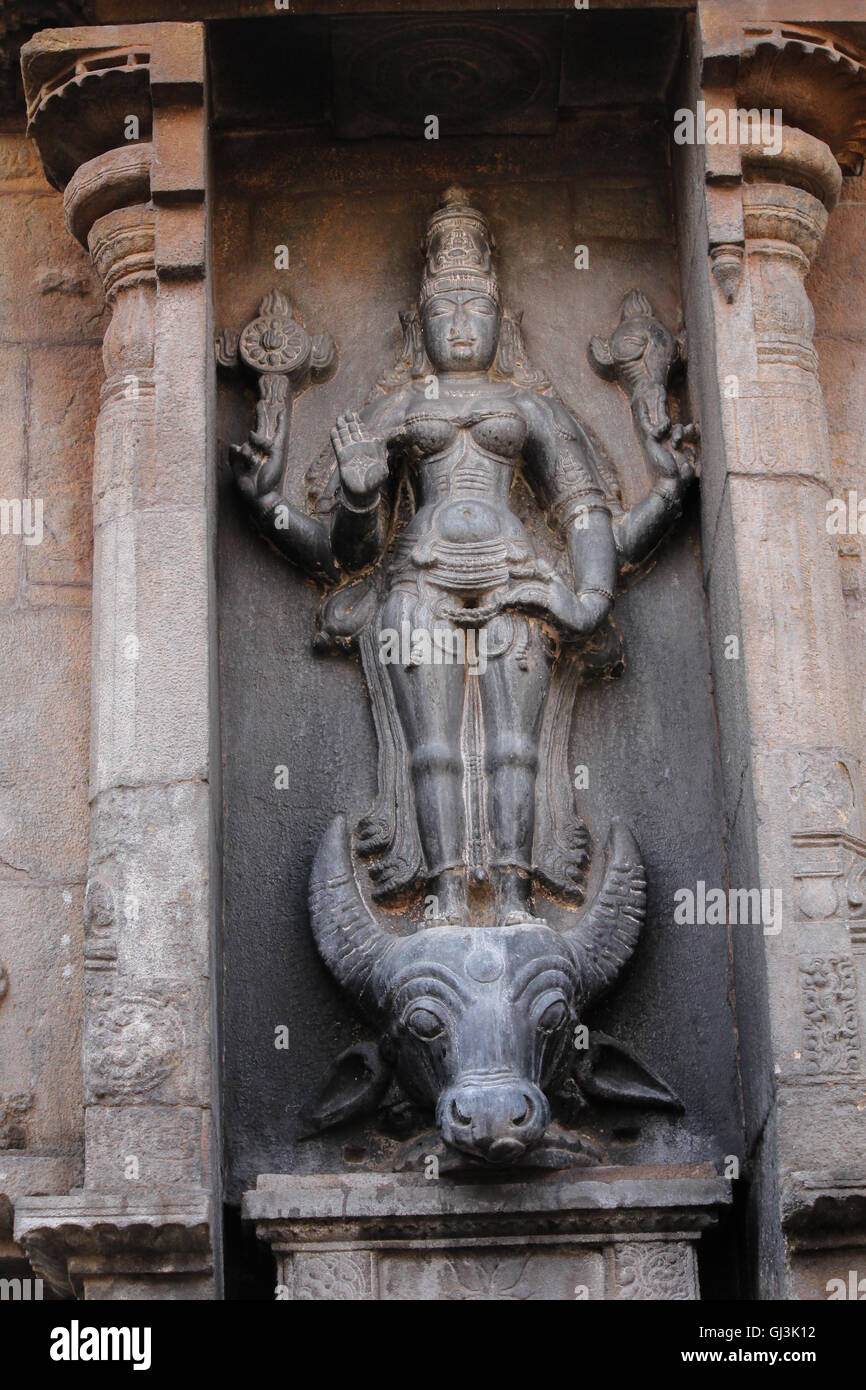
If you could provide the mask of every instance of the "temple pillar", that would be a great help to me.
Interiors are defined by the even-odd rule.
[[[743,1077],[755,1292],[762,1297],[825,1297],[829,1279],[848,1275],[848,1248],[866,1239],[863,1115],[866,1104],[863,1039],[864,968],[856,895],[847,890],[866,860],[861,694],[852,689],[845,657],[845,612],[838,552],[827,525],[833,473],[807,280],[847,174],[862,166],[863,68],[826,34],[736,21],[719,7],[705,3],[696,18],[690,79],[680,105],[723,110],[764,109],[775,125],[772,141],[693,145],[679,148],[684,298],[703,433],[702,514],[704,560],[725,790],[730,887],[763,892],[782,912],[758,927],[731,925]]]
[[[213,577],[214,510],[210,474],[212,355],[206,272],[204,33],[200,24],[157,25],[46,31],[26,45],[23,56],[29,127],[50,180],[63,190],[68,229],[90,251],[112,313],[103,344],[105,373],[94,445],[93,490],[94,541],[89,852],[85,916],[85,1164],[82,1189],[27,1200],[16,1211],[15,1231],[35,1268],[62,1292],[86,1298],[209,1298],[215,1294],[219,1162],[212,1076],[214,927],[218,890]]]

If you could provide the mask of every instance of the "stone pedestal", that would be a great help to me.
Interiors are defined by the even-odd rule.
[[[696,1244],[730,1199],[730,1187],[707,1164],[696,1167],[642,1169],[602,1168],[588,1174],[556,1173],[546,1177],[495,1182],[478,1178],[428,1180],[422,1175],[361,1174],[308,1176],[266,1175],[245,1195],[243,1212],[275,1253],[277,1300],[698,1300]]]

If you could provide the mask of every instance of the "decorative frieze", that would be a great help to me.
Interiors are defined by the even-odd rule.
[[[697,1266],[693,1246],[686,1242],[669,1241],[665,1242],[646,1241],[642,1242],[625,1242],[616,1246],[616,1276],[619,1299],[635,1301],[690,1301],[698,1298]]]
[[[799,965],[804,1020],[803,1029],[803,1064],[805,1072],[810,1075],[858,1072],[860,1068],[860,1044],[857,1011],[857,985],[854,961],[849,957],[834,955],[825,957],[803,957]]]

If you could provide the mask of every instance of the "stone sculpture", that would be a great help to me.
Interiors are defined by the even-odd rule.
[[[568,738],[576,686],[587,675],[621,671],[622,647],[611,617],[619,578],[641,564],[670,529],[694,473],[695,427],[673,424],[668,408],[667,381],[682,348],[641,293],[631,291],[610,340],[592,339],[589,359],[601,376],[617,380],[629,396],[635,430],[654,481],[642,500],[625,509],[613,467],[549,384],[528,362],[518,319],[502,305],[488,223],[460,188],[450,188],[428,222],[419,304],[403,318],[403,354],[366,405],[337,418],[328,455],[309,474],[314,501],[307,513],[289,504],[279,488],[288,461],[292,394],[335,365],[331,340],[308,338],[284,297],[273,291],[239,339],[224,333],[217,352],[224,367],[244,363],[260,380],[257,429],[230,454],[240,492],[259,529],[281,552],[327,588],[316,642],[360,651],[379,743],[379,796],[354,836],[355,856],[370,863],[366,888],[341,818],[324,835],[310,877],[311,922],[320,954],[337,981],[379,1032],[379,1043],[344,1053],[310,1122],[314,1128],[339,1123],[381,1103],[393,1080],[419,1109],[433,1112],[449,1157],[491,1164],[593,1162],[601,1156],[592,1143],[551,1126],[551,1102],[570,1096],[573,1116],[584,1094],[677,1106],[664,1083],[612,1039],[590,1033],[588,1047],[574,1046],[583,1011],[613,983],[635,947],[645,911],[644,873],[636,840],[625,825],[612,824],[603,883],[573,925],[558,931],[544,919],[541,894],[578,906],[586,898],[591,836],[577,813],[568,765]],[[401,916],[397,933],[378,919],[365,898]],[[514,502],[522,479],[529,493]]]

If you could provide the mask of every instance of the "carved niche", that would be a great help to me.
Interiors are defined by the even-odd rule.
[[[518,316],[502,303],[489,224],[462,188],[450,188],[428,221],[418,302],[402,316],[403,351],[365,404],[339,415],[324,453],[307,471],[309,505],[302,511],[284,496],[293,399],[336,365],[333,343],[308,335],[285,296],[273,291],[244,331],[219,335],[217,360],[259,382],[258,418],[247,442],[229,451],[241,499],[265,539],[325,588],[315,644],[359,653],[378,741],[378,796],[352,836],[342,816],[325,831],[310,876],[310,922],[322,960],[376,1034],[337,1058],[324,1093],[307,1115],[311,1132],[375,1111],[408,1137],[397,1166],[410,1166],[435,1150],[448,1165],[592,1164],[605,1156],[591,1136],[574,1130],[586,1097],[682,1108],[665,1083],[615,1040],[581,1027],[585,1012],[617,979],[636,947],[645,913],[645,875],[637,842],[629,828],[612,817],[602,866],[592,867],[592,837],[577,808],[568,757],[575,696],[582,680],[623,670],[622,643],[612,618],[618,588],[635,580],[676,519],[694,474],[696,427],[674,422],[668,397],[669,378],[683,357],[681,340],[658,320],[642,292],[630,291],[611,336],[593,338],[588,351],[596,373],[624,389],[651,482],[644,498],[626,509],[613,465],[548,381],[530,366]]]

